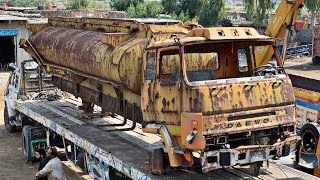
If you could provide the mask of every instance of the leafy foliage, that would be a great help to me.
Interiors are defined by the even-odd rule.
[[[317,16],[320,16],[320,0],[305,0],[305,5],[308,9],[311,14],[311,23],[313,27],[315,24],[315,20]]]
[[[163,7],[160,3],[154,2],[141,3],[143,2],[139,3],[135,6],[132,3],[127,10],[127,16],[133,18],[156,18],[158,15],[159,14],[163,12]]]
[[[164,8],[164,11],[169,14],[173,14],[180,15],[184,10],[184,14],[186,11],[190,17],[194,17],[200,14],[201,9],[206,1],[207,0],[162,0],[162,4]]]
[[[200,24],[206,27],[216,26],[225,16],[225,0],[207,0],[204,4],[201,10],[200,15]]]
[[[109,8],[108,4],[102,1],[91,1],[88,6],[88,8],[93,9],[108,9]]]
[[[178,8],[179,4],[179,0],[163,0],[161,1],[163,8],[164,6],[164,11],[169,14],[174,14],[176,15],[180,10]]]
[[[143,3],[143,0],[111,0],[110,5],[113,10],[122,11],[126,11],[132,4],[135,8],[138,4],[139,3]]]
[[[207,0],[178,0],[176,1],[180,1],[180,11],[176,14],[179,14],[184,10],[189,12],[190,17],[194,17],[198,15],[199,15],[200,11],[206,7],[203,5],[208,5],[210,2],[210,0],[209,1]]]
[[[44,5],[46,1],[47,0],[11,0],[10,3],[11,6],[22,7],[36,7],[40,5]]]
[[[69,0],[66,4],[66,8],[69,9],[75,9],[88,8],[89,4],[90,4],[91,0]]]
[[[245,8],[249,17],[254,18],[255,20],[254,22],[256,26],[262,26],[264,21],[264,20],[268,18],[268,12],[272,9],[273,9],[275,5],[273,1],[271,0],[244,0],[245,6]]]

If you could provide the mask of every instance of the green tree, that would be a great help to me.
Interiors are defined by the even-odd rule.
[[[181,12],[178,17],[174,18],[177,20],[181,20],[183,22],[190,20],[190,18],[188,10],[186,12],[182,11]]]
[[[110,5],[113,10],[121,11],[125,11],[129,8],[131,4],[135,7],[138,5],[136,4],[143,2],[143,0],[111,0]]]
[[[315,25],[316,17],[320,15],[320,0],[305,0],[305,5],[308,9],[311,14],[311,26],[314,26]]]
[[[202,9],[202,8],[206,8],[202,6],[204,6],[205,3],[206,5],[211,2],[207,1],[208,0],[180,0],[180,11],[176,14],[180,14],[184,9],[184,11],[188,11],[190,16],[191,17],[193,18],[194,17],[198,15],[199,15],[199,14]]]
[[[177,9],[179,4],[179,0],[163,0],[161,1],[163,8],[164,6],[164,11],[169,14],[178,14],[176,13],[180,11],[181,10]]]
[[[207,0],[162,0],[162,4],[164,8],[164,11],[168,14],[173,14],[180,15],[183,10],[184,14],[186,12],[188,12],[188,14],[191,18],[196,16],[200,14],[201,9],[206,1]]]
[[[141,3],[143,2],[139,3],[135,6],[132,4],[128,7],[126,13],[128,17],[135,18],[156,18],[159,14],[163,12],[163,7],[160,3],[154,2]]]
[[[225,0],[207,0],[204,4],[201,10],[200,15],[200,21],[199,19],[200,24],[206,27],[210,27],[218,25],[218,24],[225,16]]]
[[[10,3],[11,6],[22,7],[36,7],[40,5],[44,5],[46,1],[47,0],[11,0]]]
[[[259,27],[263,25],[265,19],[267,19],[269,11],[273,9],[275,5],[275,3],[271,0],[244,0],[245,8],[247,12],[248,16],[254,19],[254,24]]]
[[[68,9],[75,9],[88,8],[88,7],[91,2],[91,0],[69,0],[68,2],[67,0],[66,7]]]

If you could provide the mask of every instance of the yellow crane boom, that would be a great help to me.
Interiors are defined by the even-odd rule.
[[[275,14],[269,24],[265,32],[265,35],[268,36],[278,39],[279,40],[275,42],[277,46],[280,42],[280,38],[281,40],[287,33],[289,29],[289,27],[295,23],[297,14],[299,8],[303,7],[303,4],[304,0],[282,0],[282,1],[277,9]],[[255,50],[255,55],[257,66],[264,65],[268,63],[274,53],[274,49],[270,46],[265,46]],[[285,51],[286,41],[284,47],[284,53],[285,55]]]

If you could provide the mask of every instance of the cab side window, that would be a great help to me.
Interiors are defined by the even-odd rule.
[[[148,80],[154,80],[155,78],[155,60],[156,56],[155,53],[147,53],[147,58],[146,71],[146,75],[145,79]]]
[[[237,54],[238,52],[238,56],[239,70],[241,72],[247,72],[248,70],[248,62],[247,58],[246,51],[245,49],[238,49]]]

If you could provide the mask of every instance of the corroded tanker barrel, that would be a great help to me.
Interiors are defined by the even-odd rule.
[[[173,31],[182,34],[188,33],[186,29],[182,27],[174,25],[150,25],[135,21],[123,20],[113,20],[89,19],[90,21],[79,18],[72,19],[73,24],[70,23],[70,17],[67,22],[65,19],[51,20],[47,27],[33,34],[29,39],[31,43],[44,60],[61,67],[68,68],[110,81],[114,83],[122,85],[137,94],[140,94],[141,81],[141,67],[143,52],[145,48],[152,38],[155,40],[168,39]]]

